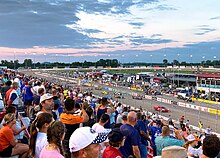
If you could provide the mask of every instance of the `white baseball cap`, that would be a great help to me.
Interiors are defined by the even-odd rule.
[[[199,141],[200,140],[195,134],[191,134],[187,136],[187,140],[190,141],[195,141],[193,140]]]
[[[86,147],[91,144],[98,144],[104,142],[107,138],[108,133],[96,133],[92,128],[88,127],[82,127],[77,129],[73,132],[73,133],[70,138],[69,143],[70,153],[75,152],[85,148]]]
[[[80,92],[78,95],[79,98],[82,98],[83,96],[82,92],[81,94]]]
[[[45,94],[44,95],[40,97],[40,103],[41,103],[46,100],[48,100],[54,97],[50,94],[48,93],[47,93]]]

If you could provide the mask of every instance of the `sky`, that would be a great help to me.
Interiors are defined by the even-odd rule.
[[[102,59],[118,59],[121,63],[136,62],[162,62],[164,58],[171,62],[175,59],[180,61],[193,62],[199,62],[203,60],[220,60],[220,0],[0,0],[0,60],[18,60],[22,63],[25,58],[31,59],[35,62],[57,62],[95,61]]]

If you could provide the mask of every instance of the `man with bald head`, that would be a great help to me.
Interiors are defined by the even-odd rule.
[[[122,152],[123,157],[126,157],[133,156],[137,158],[141,158],[140,153],[139,147],[141,143],[141,141],[140,136],[138,132],[134,127],[137,121],[137,117],[136,112],[132,111],[133,112],[129,112],[127,118],[127,123],[121,126],[120,129],[122,133],[125,137],[125,141],[124,146],[120,148],[121,154]]]

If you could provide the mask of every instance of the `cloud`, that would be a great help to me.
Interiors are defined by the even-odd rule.
[[[195,33],[195,35],[204,35],[211,32],[216,31],[216,29],[214,28],[209,28],[209,26],[207,25],[200,25],[200,28],[198,28],[198,32]]]
[[[218,16],[210,18],[210,20],[215,20],[220,19],[220,16]]]
[[[155,34],[151,35],[151,38],[159,37],[163,36],[160,34]]]
[[[158,5],[157,5],[153,7],[146,9],[149,11],[156,10],[165,11],[169,11],[178,10],[172,6],[170,6],[166,4],[160,4]]]
[[[173,40],[169,39],[152,38],[148,38],[141,36],[133,36],[135,37],[131,37],[130,41],[131,41],[133,45],[149,44],[154,44],[169,43],[174,42]]]
[[[131,22],[128,24],[132,25],[137,26],[144,26],[144,23],[142,22]]]

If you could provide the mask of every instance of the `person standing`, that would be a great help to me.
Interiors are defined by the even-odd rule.
[[[139,147],[141,142],[139,133],[138,132],[134,127],[137,121],[137,117],[136,112],[132,111],[133,112],[129,112],[127,118],[127,123],[125,124],[120,127],[121,132],[125,137],[125,141],[124,146],[120,147],[120,150],[123,156],[126,157],[132,156],[136,156],[136,158],[140,158],[141,157]]]
[[[108,99],[104,97],[101,99],[101,104],[98,108],[96,112],[97,116],[96,118],[96,122],[99,122],[100,118],[101,118],[102,114],[107,113],[110,117],[111,111],[110,107],[109,109],[108,106]],[[110,128],[110,121],[108,121],[105,125],[104,127],[106,128]]]
[[[156,148],[157,152],[157,156],[160,156],[162,152],[162,149],[168,146],[175,146],[173,145],[179,146],[183,146],[184,142],[184,141],[178,130],[174,129],[175,137],[177,138],[174,138],[170,137],[170,128],[167,126],[163,126],[162,128],[162,132],[161,136],[157,136],[155,140]]]
[[[143,122],[141,117],[142,115],[139,111],[137,114],[137,122],[135,126],[134,127],[136,128],[140,135],[141,139],[140,147],[139,148],[141,156],[141,158],[146,158],[148,154],[147,148],[148,144],[148,141],[150,141],[152,145],[152,143],[150,139],[148,135],[147,129],[144,122]]]
[[[89,118],[85,110],[84,111],[84,107],[81,108],[82,112],[81,114],[80,109],[80,108],[79,104],[76,105],[74,101],[75,100],[70,99],[66,99],[65,104],[64,102],[65,109],[63,113],[61,113],[60,117],[60,121],[65,124],[66,132],[63,142],[64,153],[66,158],[70,158],[71,156],[71,154],[69,150],[69,141],[70,137],[74,131],[78,128],[79,128],[80,123],[86,122],[90,119]]]
[[[18,86],[19,86],[17,82],[13,82],[12,85],[12,86],[6,93],[5,97],[5,101],[7,106],[15,106],[16,108],[17,109],[18,109],[19,101],[19,96],[17,92]]]
[[[30,111],[32,107],[33,95],[34,91],[32,87],[32,82],[28,82],[23,88],[22,91],[22,95],[24,103],[24,108],[26,111],[27,116],[30,118]]]

